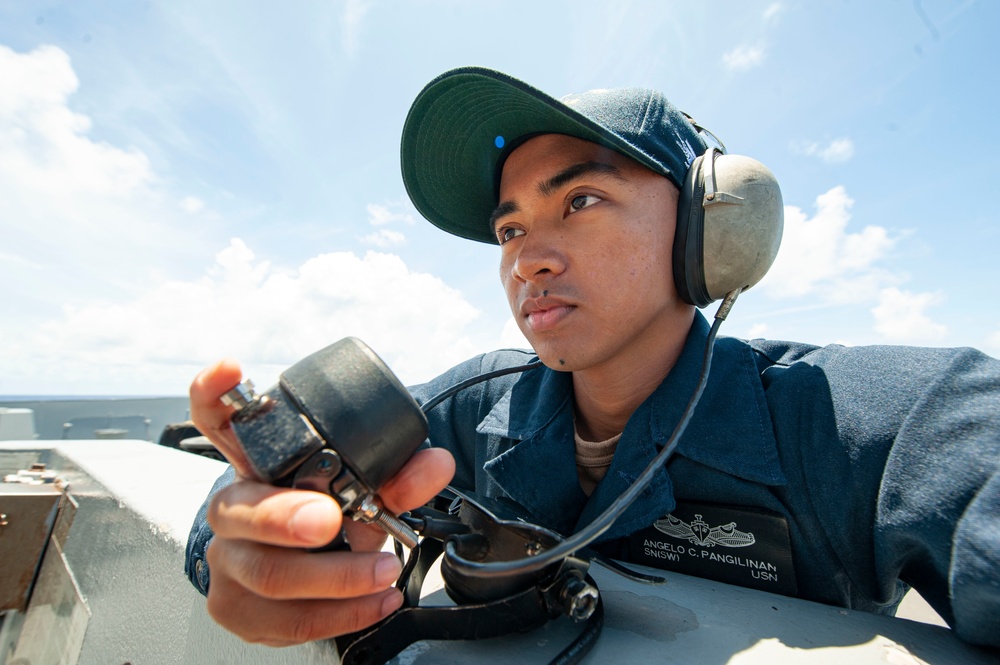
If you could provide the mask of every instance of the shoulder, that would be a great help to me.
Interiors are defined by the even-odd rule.
[[[482,371],[490,371],[514,367],[524,365],[539,359],[532,349],[518,349],[506,348],[492,351],[479,356],[481,364]]]
[[[489,374],[523,366],[538,360],[533,351],[520,349],[501,349],[475,356],[453,367],[426,383],[410,387],[411,392],[418,402],[423,403],[444,391],[457,385]],[[495,400],[508,391],[522,374],[517,372],[486,379],[480,383],[471,385],[460,393],[462,401],[468,402],[470,398],[480,402],[486,394],[494,395]]]
[[[823,370],[825,374],[840,376],[863,376],[867,380],[884,377],[897,384],[917,379],[923,381],[929,377],[946,377],[972,373],[984,376],[1000,377],[1000,361],[972,348],[938,348],[880,345],[864,346],[845,346],[837,344],[819,346],[794,342],[756,339],[748,342],[763,373],[770,368],[793,368],[797,366],[814,367]]]
[[[509,348],[496,350],[480,354],[454,366],[423,385],[432,385],[451,384],[495,371],[500,371],[528,364],[538,359],[535,353],[530,350]]]
[[[922,418],[961,417],[968,422],[995,423],[1000,402],[1000,361],[972,348],[936,348],[897,346],[817,346],[790,342],[753,340],[749,343],[757,361],[761,383],[773,412],[798,412],[815,410],[820,404],[826,404],[842,435],[852,427],[889,436],[919,413]]]

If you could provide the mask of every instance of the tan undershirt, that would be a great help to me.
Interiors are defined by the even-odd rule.
[[[586,495],[590,496],[597,485],[603,478],[607,471],[613,458],[621,433],[602,442],[591,442],[583,440],[574,427],[574,434],[576,446],[576,463],[580,485]]]

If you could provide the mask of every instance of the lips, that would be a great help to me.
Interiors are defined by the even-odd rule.
[[[530,330],[536,333],[546,332],[555,329],[576,307],[574,305],[557,298],[549,297],[527,298],[520,307],[521,313],[526,319]]]

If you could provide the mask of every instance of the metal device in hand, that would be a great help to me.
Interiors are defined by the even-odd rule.
[[[346,338],[299,361],[281,374],[278,384],[262,394],[256,394],[252,383],[246,380],[223,395],[222,402],[236,406],[230,422],[257,477],[271,484],[325,492],[337,500],[345,514],[358,521],[375,523],[410,549],[418,544],[414,531],[383,508],[377,493],[383,484],[397,473],[427,438],[428,426],[423,411],[393,373],[369,347],[356,338]],[[326,549],[344,548],[347,544],[342,532]]]
[[[324,492],[338,500],[345,514],[361,521],[375,523],[412,551],[397,585],[404,594],[404,607],[369,629],[337,639],[343,662],[355,665],[383,663],[413,642],[424,639],[471,639],[529,630],[563,614],[586,625],[567,652],[573,655],[561,662],[574,662],[589,650],[603,623],[599,592],[587,573],[589,559],[563,555],[534,570],[485,577],[460,563],[500,563],[539,556],[562,542],[562,536],[514,517],[497,517],[498,505],[488,509],[476,501],[490,501],[451,490],[450,498],[459,497],[449,512],[426,506],[400,518],[382,509],[377,490],[400,470],[426,439],[429,430],[425,412],[469,385],[499,375],[538,367],[538,363],[491,372],[446,390],[420,407],[381,359],[360,340],[348,337],[301,360],[281,374],[278,384],[259,395],[248,380],[228,391],[221,401],[237,408],[230,421],[257,478],[270,484]],[[444,553],[441,567],[447,593],[456,603],[455,607],[420,607],[420,591],[427,569]],[[342,533],[324,549],[349,548]]]

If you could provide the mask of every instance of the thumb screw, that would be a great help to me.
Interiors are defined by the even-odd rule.
[[[382,507],[377,498],[370,494],[364,497],[352,516],[353,520],[368,523],[374,523],[409,549],[415,548],[418,542],[417,534],[408,526]]]
[[[242,382],[228,391],[220,397],[220,401],[224,404],[233,406],[238,409],[242,409],[254,401],[257,397],[254,391],[254,383],[248,379]]]

